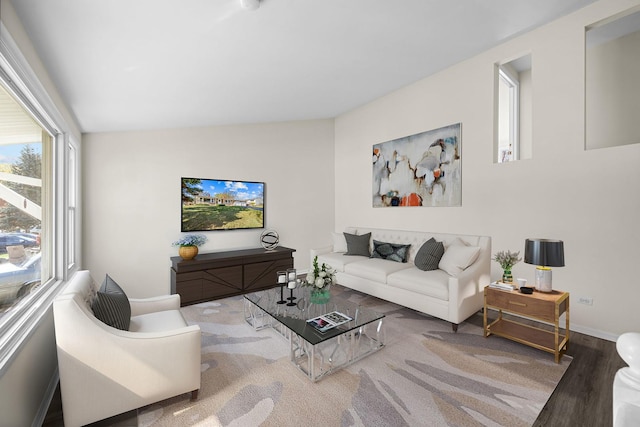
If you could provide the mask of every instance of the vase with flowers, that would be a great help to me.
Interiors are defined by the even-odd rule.
[[[302,285],[311,287],[311,292],[310,301],[314,304],[326,304],[330,298],[330,286],[335,283],[335,275],[336,271],[330,266],[324,263],[319,267],[317,256],[313,260],[313,270],[307,274],[306,278],[303,280]]]
[[[502,282],[507,283],[513,283],[513,278],[511,270],[513,266],[523,259],[519,257],[519,251],[515,252],[507,251],[499,251],[494,255],[493,260],[499,263],[503,270]]]
[[[194,258],[198,253],[198,247],[203,244],[207,241],[207,236],[200,234],[189,234],[184,236],[180,239],[175,242],[171,245],[179,247],[178,252],[181,257],[185,260],[190,260]]]

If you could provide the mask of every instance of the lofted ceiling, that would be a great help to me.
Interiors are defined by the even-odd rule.
[[[13,5],[54,83],[84,132],[96,132],[187,127],[327,118],[336,116],[475,55],[500,43],[587,5],[595,0],[264,0],[256,10],[243,10],[239,0],[13,0]]]

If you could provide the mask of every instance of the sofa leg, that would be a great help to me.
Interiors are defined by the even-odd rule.
[[[191,392],[191,401],[196,401],[198,398],[199,389]]]
[[[458,328],[458,324],[452,323],[452,329],[454,333],[457,333]]]

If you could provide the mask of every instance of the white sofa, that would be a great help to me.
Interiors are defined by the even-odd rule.
[[[325,263],[336,269],[336,283],[385,300],[393,302],[452,323],[453,330],[457,331],[458,324],[483,308],[483,288],[490,283],[491,237],[485,236],[465,235],[355,227],[346,228],[345,233],[362,235],[371,232],[370,250],[373,249],[373,240],[398,244],[410,244],[408,262],[404,263],[362,256],[345,255],[346,247],[341,239],[342,233],[334,233],[334,245],[311,250],[311,261],[317,255],[319,264]],[[446,261],[448,273],[440,268],[430,271],[419,270],[414,264],[415,256],[424,243],[432,237],[444,244]],[[466,247],[478,247],[477,256],[469,265],[451,265],[456,263],[453,246],[461,245],[461,241]]]
[[[54,301],[53,308],[64,422],[66,427],[80,426],[120,414],[171,397],[190,392],[192,399],[196,399],[200,384],[201,354],[201,334],[198,325],[188,326],[179,310],[180,302],[179,294],[145,299],[128,299],[132,310],[129,331],[120,330],[107,325],[94,316],[90,304],[96,289],[88,271],[78,271]]]

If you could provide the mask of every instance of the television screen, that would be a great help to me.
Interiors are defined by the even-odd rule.
[[[193,178],[182,178],[181,179],[182,200],[181,205],[181,232],[264,228],[264,194],[265,186],[264,182],[236,181]]]

